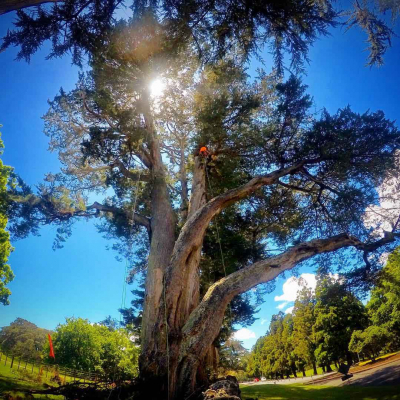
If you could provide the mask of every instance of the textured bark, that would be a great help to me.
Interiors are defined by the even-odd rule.
[[[46,3],[52,3],[61,2],[64,0],[1,0],[0,3],[0,15],[13,11],[24,8],[35,6]]]
[[[167,340],[167,333],[165,329],[159,329],[163,314],[162,310],[164,290],[164,271],[172,253],[175,241],[176,218],[172,206],[167,186],[164,166],[162,159],[159,142],[155,130],[150,110],[148,96],[143,96],[144,119],[149,137],[149,143],[151,166],[150,170],[152,182],[151,205],[151,223],[152,237],[147,269],[141,338],[142,351],[139,362],[141,374],[143,378],[151,376],[164,377],[168,367]]]
[[[192,311],[199,305],[199,266],[201,254],[202,239],[200,245],[194,249],[186,261],[183,271],[183,285],[179,287],[175,284],[165,285],[167,298],[171,293],[178,294],[173,314],[166,311],[166,304],[160,292],[160,288],[153,301],[160,303],[159,307],[150,303],[146,305],[149,312],[145,314],[144,318],[153,318],[145,323],[147,327],[151,326],[152,331],[156,338],[146,338],[150,331],[143,332],[141,373],[147,375],[159,375],[159,385],[165,386],[168,379],[171,396],[176,390],[177,381],[175,380],[181,344],[180,337],[180,332]],[[189,204],[188,216],[190,216],[206,203],[205,186],[205,165],[196,157],[193,174],[192,193]],[[152,278],[156,280],[155,285],[146,284],[146,301],[148,290],[155,290],[156,286],[163,283],[159,278]],[[164,264],[169,261],[169,257],[163,257]],[[160,233],[163,237],[166,233],[161,229]],[[168,345],[168,354],[165,353]],[[172,249],[170,247],[170,253],[171,257]],[[193,371],[195,376],[197,371]]]

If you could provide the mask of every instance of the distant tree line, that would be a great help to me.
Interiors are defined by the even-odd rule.
[[[86,319],[78,318],[67,318],[65,324],[59,324],[54,332],[43,329],[24,319],[18,318],[8,326],[1,328],[0,333],[0,350],[8,355],[49,364],[56,364],[60,366],[77,370],[96,373],[105,379],[113,381],[130,380],[137,376],[138,368],[139,347],[135,344],[135,338],[127,328],[120,328],[118,322],[110,317],[101,322],[93,324]],[[49,357],[49,345],[47,333],[51,333],[55,355],[55,359]]]
[[[306,286],[299,292],[292,313],[287,314],[280,312],[272,317],[268,332],[256,342],[247,363],[247,375],[257,377],[263,376],[273,379],[295,376],[299,373],[306,374],[306,369],[313,369],[313,373],[317,375],[317,367],[322,367],[323,372],[330,372],[334,364],[337,368],[341,363],[354,364],[365,358],[374,360],[380,353],[398,350],[400,346],[400,247],[389,256],[387,264],[383,269],[376,285],[371,292],[371,296],[366,306],[352,292],[344,279],[333,275],[318,275],[315,293]]]

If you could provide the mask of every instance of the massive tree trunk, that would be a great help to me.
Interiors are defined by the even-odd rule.
[[[25,8],[35,6],[46,3],[52,3],[61,2],[65,0],[1,0],[0,3],[0,15],[13,11],[17,11],[16,10]]]
[[[165,169],[162,159],[159,142],[156,132],[154,122],[151,116],[150,105],[148,94],[143,94],[142,103],[146,130],[148,134],[148,142],[150,163],[149,167],[151,175],[152,188],[151,197],[151,240],[146,279],[144,304],[141,337],[141,345],[142,349],[139,364],[142,377],[147,380],[151,377],[164,377],[169,364],[167,346],[168,331],[159,326],[160,315],[163,315],[163,296],[165,296],[164,277],[165,269],[171,256],[175,244],[176,217],[172,207],[167,185]],[[167,386],[165,379],[162,385]],[[167,389],[162,387],[163,392]]]
[[[177,282],[170,284],[166,283],[166,279],[161,278],[164,274],[166,266],[172,257],[172,253],[176,250],[175,239],[172,235],[174,240],[168,243],[169,247],[169,254],[161,254],[162,270],[157,272],[156,276],[149,276],[152,271],[149,258],[148,282],[146,282],[145,312],[143,317],[146,328],[142,330],[142,348],[140,368],[142,379],[148,383],[152,382],[169,391],[171,395],[177,391],[177,370],[181,341],[180,331],[192,312],[199,304],[200,285],[199,280],[199,265],[201,256],[202,238],[181,266],[182,277],[180,286]],[[205,162],[199,157],[195,157],[192,184],[192,193],[188,207],[187,218],[191,218],[196,212],[206,204]],[[160,230],[155,221],[155,229],[159,230],[162,239],[166,233],[165,229]],[[156,245],[154,249],[149,250],[158,254],[161,248]],[[158,287],[155,295],[151,296],[146,295],[149,291],[153,291]],[[174,304],[168,306],[168,299],[174,299]],[[151,303],[147,298],[152,298]],[[164,218],[163,212],[160,218]]]

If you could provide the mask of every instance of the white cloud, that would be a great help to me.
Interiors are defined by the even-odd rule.
[[[275,308],[279,309],[282,309],[289,303],[286,301],[280,304]]]
[[[367,207],[364,216],[364,224],[367,228],[371,228],[375,231],[372,233],[376,236],[383,236],[384,231],[391,231],[396,223],[400,212],[400,179],[399,175],[400,165],[400,152],[397,151],[395,160],[397,169],[394,173],[388,175],[377,189],[379,200],[379,205],[372,204]]]
[[[293,312],[294,306],[293,306],[291,307],[290,307],[285,310],[285,314],[288,314]]]
[[[282,290],[283,290],[283,294],[279,296],[275,296],[274,301],[285,301],[284,305],[279,305],[278,308],[283,308],[289,302],[293,302],[296,300],[297,294],[304,286],[308,286],[314,292],[316,285],[316,274],[304,273],[298,278],[294,277],[289,277],[283,285]]]
[[[266,319],[261,319],[260,324],[261,322],[261,326],[262,325],[267,322],[269,321]]]
[[[234,338],[238,340],[246,340],[254,338],[256,338],[256,333],[246,328],[242,328],[234,333]]]

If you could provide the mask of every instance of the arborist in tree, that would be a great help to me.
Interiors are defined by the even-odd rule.
[[[206,168],[207,174],[211,172],[212,171],[217,174],[220,175],[220,174],[216,166],[217,155],[206,146],[201,146],[199,150],[199,154],[200,162],[206,166]]]
[[[199,155],[205,158],[209,156],[210,153],[209,152],[206,146],[202,146],[199,151]]]

